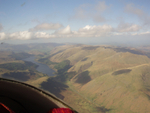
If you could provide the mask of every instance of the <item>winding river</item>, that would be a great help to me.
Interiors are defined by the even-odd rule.
[[[53,74],[55,71],[47,66],[47,65],[37,62],[34,60],[35,58],[36,57],[33,56],[29,57],[25,59],[22,60],[24,61],[28,61],[33,63],[39,66],[35,69],[38,71],[44,74],[46,74],[50,76],[54,76],[54,74]]]

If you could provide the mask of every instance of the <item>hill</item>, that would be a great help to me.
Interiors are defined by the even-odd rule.
[[[128,113],[135,112],[149,112],[150,110],[149,105],[150,107],[150,61],[149,57],[147,53],[137,49],[133,48],[127,48],[111,46],[99,46],[77,45],[63,45],[65,46],[57,47],[52,50],[50,56],[45,58],[51,62],[54,62],[58,64],[52,64],[53,68],[57,69],[57,75],[54,79],[67,85],[70,90],[76,94],[76,96],[72,94],[69,95],[69,91],[64,90],[60,91],[63,96],[66,102],[70,102],[70,98],[74,97],[73,101],[76,103],[71,104],[79,109],[79,105],[83,107],[84,105],[84,109],[88,109],[92,112],[124,112]]]

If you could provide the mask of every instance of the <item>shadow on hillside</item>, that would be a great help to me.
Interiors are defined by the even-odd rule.
[[[80,73],[87,69],[93,65],[93,61],[90,62],[85,64],[81,66],[79,70],[78,69],[78,73]]]
[[[101,107],[96,107],[97,111],[102,112],[100,113],[105,113],[110,111],[112,109],[108,109],[103,106]]]
[[[10,56],[9,54],[10,57],[16,59],[17,60],[21,60],[29,57],[32,56],[32,55],[25,52],[15,53],[14,51]],[[21,47],[21,46],[20,45],[20,47]]]
[[[123,70],[119,70],[112,73],[112,75],[116,75],[128,73],[132,71],[131,69],[121,69]]]
[[[82,61],[86,61],[88,58],[87,57],[81,60]]]
[[[138,50],[133,50],[125,48],[115,48],[114,50],[117,52],[128,52],[139,55],[144,55],[144,53],[142,51]]]
[[[67,90],[65,89],[69,87],[68,86],[56,81],[51,78],[49,78],[49,79],[41,84],[41,88],[48,91],[53,94],[57,97],[63,100],[64,98],[64,96],[60,94],[62,92],[60,91]]]
[[[100,47],[98,46],[90,46],[88,47],[83,47],[82,50],[94,50]]]
[[[116,48],[110,47],[105,47],[106,49],[109,48],[107,49],[112,49],[117,52],[128,52],[133,54],[142,55],[146,55],[140,50],[134,50],[127,48],[122,47],[118,48],[120,47]]]
[[[83,85],[89,82],[90,80],[91,82],[91,77],[89,75],[89,71],[85,71],[79,74],[79,75],[75,77],[76,81],[75,82]]]
[[[129,48],[121,47],[116,47],[118,48],[112,47],[103,47],[106,49],[112,49],[117,52],[128,52],[134,54],[141,55],[145,55],[149,57],[150,59],[150,54],[149,54],[137,49],[134,50]]]
[[[57,75],[54,79],[63,83],[67,81],[70,81],[76,74],[76,72],[74,71],[70,72],[65,72],[67,73]],[[57,72],[57,74],[58,74],[58,73]]]
[[[6,73],[2,74],[2,76],[3,78],[14,79],[22,81],[26,81],[30,79],[29,74],[31,73],[27,72],[9,72],[11,73]]]
[[[57,52],[53,54],[52,54],[47,58],[49,58],[55,55],[64,51],[65,50],[61,50]]]
[[[10,63],[0,64],[0,68],[6,69],[9,70],[24,70],[28,69],[32,70],[30,69],[34,70],[39,66],[31,62],[25,61],[23,62],[25,63],[17,63],[13,62],[15,63]]]
[[[150,102],[150,89],[146,88],[144,89],[139,90],[144,93]]]

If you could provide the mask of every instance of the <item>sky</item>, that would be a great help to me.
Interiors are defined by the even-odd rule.
[[[0,0],[0,41],[10,43],[43,43],[47,42],[68,43],[73,43],[96,44],[103,44],[103,43],[107,44],[111,43],[118,44],[149,44],[150,40],[150,6],[149,8],[150,1],[148,0],[87,0]]]

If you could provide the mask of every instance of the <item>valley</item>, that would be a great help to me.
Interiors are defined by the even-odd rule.
[[[109,46],[91,46],[85,45],[77,46],[69,45],[61,46],[61,50],[56,48],[51,51],[51,57],[47,57],[51,62],[55,62],[60,64],[61,69],[55,66],[52,67],[57,68],[57,75],[55,79],[68,85],[69,89],[83,98],[86,102],[81,104],[75,97],[75,101],[80,105],[85,107],[83,108],[90,111],[88,112],[107,112],[111,113],[118,112],[144,112],[149,111],[149,107],[148,107],[150,103],[149,98],[149,82],[148,84],[150,73],[150,60],[146,53],[140,50],[132,48],[121,48]],[[66,94],[67,91],[62,90],[63,96],[68,98],[72,96]],[[89,101],[93,105],[91,109],[87,104],[88,104]],[[73,107],[77,106],[77,104],[72,106]],[[68,63],[65,64],[66,60]],[[64,63],[66,66],[63,66]],[[67,98],[66,100],[67,103]]]
[[[141,49],[111,46],[101,45],[103,46],[79,45],[60,45],[53,48],[51,51],[47,52],[38,51],[38,48],[35,53],[34,50],[36,49],[24,52],[6,51],[1,51],[0,61],[0,77],[22,81],[42,89],[53,94],[64,101],[70,106],[79,112],[84,113],[84,112],[91,113],[112,113],[116,113],[125,112],[123,113],[141,112],[141,113],[150,111],[149,104],[150,106],[150,60],[148,51],[141,50]],[[53,76],[46,75],[36,70],[37,64],[26,61],[20,60],[33,56],[34,54],[36,62],[45,64],[56,71]]]

